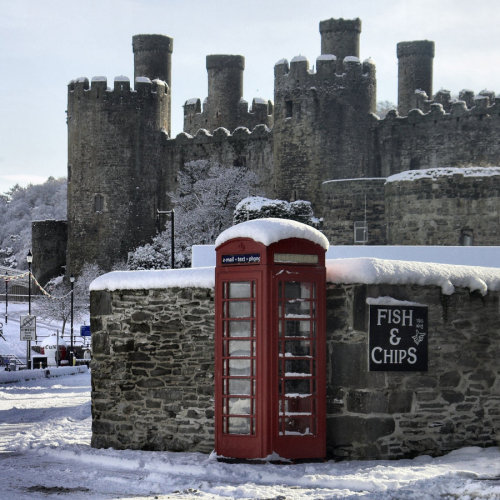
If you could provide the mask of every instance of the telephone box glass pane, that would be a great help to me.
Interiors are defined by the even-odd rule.
[[[311,374],[312,365],[311,360],[297,359],[293,359],[289,360],[285,360],[285,376],[310,376]]]
[[[252,328],[251,330],[252,325],[251,321],[229,321],[227,322],[229,330],[228,336],[233,337],[248,337],[252,336]]]
[[[284,426],[284,430],[283,434],[288,435],[310,435],[314,433],[314,430],[311,425],[313,419],[309,417],[287,417],[282,419],[281,418],[282,426]]]
[[[229,318],[244,318],[252,316],[252,309],[250,301],[233,301],[229,303]]]
[[[308,320],[289,320],[287,319],[285,323],[285,337],[309,337],[314,329],[314,322],[313,324]],[[280,334],[282,333],[281,322],[280,324]]]
[[[228,417],[228,432],[231,434],[242,434],[247,435],[251,433],[251,418],[233,417]]]
[[[252,298],[252,282],[231,282],[227,285],[229,285],[229,289],[228,298]]]
[[[313,409],[312,401],[312,397],[289,397],[280,401],[280,412],[286,415],[308,415],[312,413]]]
[[[229,378],[229,395],[251,395],[251,379],[235,379]]]
[[[312,356],[311,347],[311,342],[308,340],[296,340],[294,341],[286,341],[284,349],[284,356],[297,356],[295,357]]]
[[[234,357],[250,357],[252,354],[252,342],[243,340],[234,340],[227,342],[228,347],[229,346],[227,355]]]
[[[232,415],[251,415],[251,398],[229,398],[229,413]]]
[[[251,376],[251,364],[252,360],[248,359],[229,359],[229,376]]]

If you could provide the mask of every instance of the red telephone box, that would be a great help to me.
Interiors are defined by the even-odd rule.
[[[222,233],[216,241],[217,262],[216,271],[215,434],[217,455],[234,458],[265,458],[275,453],[284,458],[323,458],[326,452],[325,290],[326,286],[325,253],[329,242],[319,231],[298,222],[278,219],[260,219],[242,223]]]

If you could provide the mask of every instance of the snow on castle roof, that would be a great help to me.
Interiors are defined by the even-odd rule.
[[[231,239],[238,238],[250,238],[266,246],[288,238],[299,238],[308,240],[321,246],[328,251],[329,244],[328,240],[320,231],[300,222],[285,219],[271,218],[251,220],[238,224],[229,228],[220,234],[216,240],[215,245],[216,248]]]

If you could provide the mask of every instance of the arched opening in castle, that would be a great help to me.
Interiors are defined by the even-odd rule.
[[[259,176],[261,194],[270,198],[309,200],[324,222],[322,229],[332,244],[494,245],[500,241],[499,146],[498,99],[493,92],[460,91],[459,100],[452,100],[448,91],[433,92],[434,42],[424,40],[398,43],[398,111],[392,111],[382,120],[376,114],[376,72],[373,60],[359,60],[361,20],[330,19],[320,22],[321,50],[312,72],[308,61],[302,56],[279,60],[274,66],[274,100],[254,98],[250,107],[243,97],[244,56],[238,55],[207,55],[208,95],[203,102],[199,98],[189,99],[184,106],[184,132],[171,138],[171,78],[173,39],[162,35],[134,35],[134,89],[127,77],[116,77],[110,89],[106,77],[78,78],[68,85],[68,181],[67,272],[77,274],[85,262],[95,262],[106,271],[155,234],[155,211],[172,209],[167,194],[175,189],[176,173],[190,160],[209,159],[224,165],[244,165]],[[402,172],[418,169],[420,176],[404,176]]]

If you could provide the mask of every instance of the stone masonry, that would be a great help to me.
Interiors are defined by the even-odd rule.
[[[213,448],[213,440],[214,308],[213,291],[205,289],[171,289],[166,290],[101,292],[91,292],[93,350],[92,371],[92,446],[151,450],[189,451],[210,452]]]
[[[366,459],[390,459],[424,454],[439,455],[464,446],[491,446],[500,443],[500,375],[498,365],[500,354],[500,293],[491,291],[485,296],[458,288],[453,295],[443,295],[436,286],[327,284],[327,453],[330,458]],[[91,296],[91,327],[93,332],[94,356],[92,363],[92,446],[152,450],[191,451],[210,452],[214,446],[214,378],[214,297],[212,288],[172,288],[157,290],[92,291]],[[367,297],[382,297],[413,301],[429,306],[429,366],[426,372],[368,372],[368,314]]]
[[[500,316],[498,291],[484,296],[458,288],[453,295],[443,295],[439,287],[379,285],[327,285],[327,319],[328,367],[327,398],[327,445],[330,456],[338,458],[370,459],[410,457],[423,454],[439,455],[464,446],[491,446],[500,443],[500,374],[498,362],[500,354]],[[428,306],[429,364],[427,372],[368,372],[368,318],[366,298],[382,296],[417,302]]]

